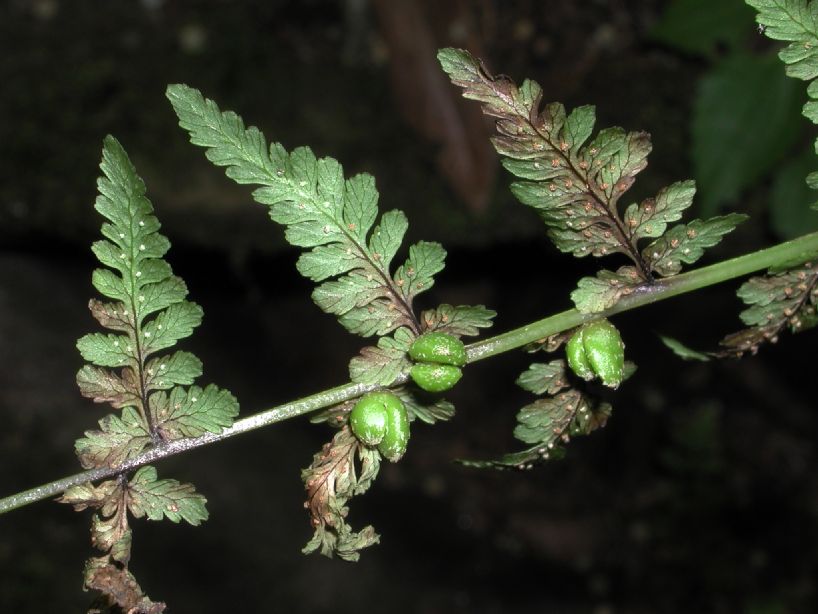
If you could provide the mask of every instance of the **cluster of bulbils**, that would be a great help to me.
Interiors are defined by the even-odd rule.
[[[408,414],[402,401],[393,393],[386,391],[367,393],[356,403],[349,415],[349,424],[354,435],[365,445],[377,448],[384,458],[393,462],[399,460],[406,451],[410,433]],[[461,368],[466,362],[467,357],[463,342],[448,333],[430,332],[419,335],[410,348],[408,354],[415,362],[410,371],[410,376],[419,387],[430,392],[442,392],[453,387],[462,376]]]
[[[388,391],[376,391],[364,395],[355,405],[349,415],[349,425],[356,438],[366,446],[376,447],[383,457],[392,462],[398,461],[406,451],[410,435],[410,426],[407,410],[399,397]],[[617,388],[624,378],[624,345],[617,329],[605,318],[582,326],[573,335],[566,346],[567,363],[575,374],[587,381],[599,377],[605,386]],[[410,371],[411,378],[423,390],[436,393],[450,390],[462,377],[461,367],[466,364],[467,356],[463,342],[448,333],[430,332],[419,336],[408,350],[409,357],[415,362]]]
[[[587,381],[599,377],[604,385],[616,389],[624,379],[624,344],[616,327],[606,319],[600,319],[586,324],[579,328],[573,335],[566,345],[566,354],[568,365],[576,375]]]

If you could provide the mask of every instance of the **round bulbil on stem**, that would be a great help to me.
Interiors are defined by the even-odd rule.
[[[450,365],[460,367],[466,364],[467,356],[463,342],[455,336],[440,332],[429,332],[421,335],[415,340],[409,350],[409,355],[414,361],[419,362]]]
[[[588,381],[598,376],[604,385],[613,388],[618,388],[624,377],[624,344],[617,328],[608,319],[600,319],[584,325],[573,335],[566,346],[566,355],[569,367],[580,377]]]
[[[410,376],[419,387],[429,392],[442,392],[450,389],[459,381],[462,376],[462,372],[460,368],[455,366],[426,363],[418,363],[413,366],[410,372]]]

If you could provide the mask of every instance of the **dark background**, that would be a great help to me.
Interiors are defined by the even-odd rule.
[[[626,202],[647,196],[672,181],[700,175],[701,208],[750,212],[754,218],[707,255],[706,262],[765,246],[811,226],[797,171],[815,133],[797,113],[805,85],[787,81],[785,96],[748,105],[764,122],[737,125],[743,141],[733,144],[730,122],[707,121],[740,113],[728,106],[711,109],[706,100],[747,101],[747,94],[711,95],[733,58],[768,58],[770,49],[740,2],[724,0],[721,17],[694,1],[467,1],[221,2],[2,0],[0,4],[0,433],[0,494],[5,495],[78,471],[72,442],[106,412],[80,397],[73,379],[82,363],[73,343],[96,326],[86,309],[94,260],[89,249],[101,223],[92,206],[102,139],[109,132],[120,138],[143,177],[173,249],[167,257],[205,311],[204,325],[183,345],[204,360],[206,381],[228,388],[240,399],[243,416],[347,381],[347,362],[363,344],[310,303],[311,284],[296,275],[296,255],[245,188],[233,185],[188,142],[163,94],[167,82],[187,82],[291,148],[304,143],[343,162],[348,173],[369,171],[377,177],[382,209],[401,208],[410,216],[409,240],[440,240],[449,250],[448,266],[421,305],[483,303],[497,310],[498,333],[571,306],[568,293],[596,264],[557,253],[533,212],[513,201],[498,163],[484,148],[490,125],[441,78],[432,60],[439,45],[467,46],[485,58],[492,70],[542,83],[548,100],[597,105],[599,124],[651,131],[655,150]],[[813,372],[814,335],[788,336],[755,357],[704,365],[681,362],[659,343],[656,332],[675,335],[694,347],[713,348],[721,336],[740,327],[734,283],[616,317],[638,373],[611,397],[615,410],[606,429],[570,444],[567,459],[524,473],[480,472],[451,462],[514,449],[514,414],[531,398],[512,383],[533,359],[520,352],[470,366],[451,396],[459,412],[449,424],[415,426],[409,452],[401,464],[386,466],[370,492],[352,502],[352,525],[374,524],[383,539],[357,565],[299,554],[310,533],[299,473],[332,432],[298,419],[159,463],[160,476],[192,481],[207,496],[211,518],[202,528],[136,521],[132,569],[148,594],[178,612],[591,612],[742,612],[766,614],[818,611],[818,484]],[[0,517],[0,612],[81,612],[91,599],[81,590],[82,564],[93,553],[88,538],[90,515],[45,501]],[[734,189],[706,179],[708,146],[726,141],[737,157],[753,151],[764,159],[715,174]],[[795,108],[782,127],[772,122],[781,105]],[[781,193],[799,206],[782,219]]]

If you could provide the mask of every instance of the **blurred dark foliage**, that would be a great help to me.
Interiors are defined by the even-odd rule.
[[[554,253],[533,213],[512,201],[505,178],[480,143],[481,117],[441,86],[428,59],[439,44],[474,45],[495,71],[539,80],[550,100],[598,106],[599,124],[651,131],[655,150],[631,197],[636,200],[693,173],[689,129],[698,83],[731,48],[718,42],[709,55],[679,49],[653,33],[670,3],[657,0],[603,0],[587,2],[463,0],[439,9],[431,2],[302,1],[224,2],[6,0],[0,4],[0,329],[3,495],[79,470],[71,443],[103,413],[77,393],[73,376],[82,363],[73,342],[96,325],[86,311],[93,260],[88,248],[101,223],[92,208],[102,136],[114,132],[136,163],[173,246],[168,257],[205,310],[205,323],[188,347],[203,359],[206,376],[236,393],[246,414],[346,381],[346,363],[362,344],[309,302],[310,284],[296,276],[293,254],[245,189],[233,185],[185,140],[162,93],[168,81],[192,84],[290,148],[304,143],[343,162],[348,170],[375,174],[385,209],[399,207],[410,216],[410,239],[441,240],[450,251],[449,265],[425,303],[484,303],[498,311],[498,332],[568,307],[569,290],[595,265]],[[532,472],[496,474],[465,469],[450,461],[510,450],[515,411],[531,398],[512,384],[533,358],[520,353],[473,365],[451,397],[460,412],[450,424],[416,428],[405,460],[386,469],[372,490],[352,505],[355,523],[373,522],[384,538],[355,565],[299,554],[310,534],[298,472],[332,433],[300,419],[163,462],[161,472],[193,483],[208,496],[211,519],[201,528],[137,522],[132,569],[153,599],[168,600],[172,611],[401,612],[747,612],[759,614],[818,611],[818,478],[815,440],[818,426],[809,378],[813,336],[789,337],[744,361],[702,365],[679,362],[656,338],[657,331],[704,349],[738,326],[735,290],[725,285],[616,318],[638,372],[614,397],[615,411],[605,430],[571,444],[567,459]],[[80,591],[82,562],[90,553],[88,515],[44,502],[0,518],[0,612],[81,611],[91,598]],[[711,260],[766,245],[777,238],[767,224],[771,177],[761,173],[739,199],[721,204],[755,215],[715,251]],[[766,51],[750,21],[732,43],[756,54]]]

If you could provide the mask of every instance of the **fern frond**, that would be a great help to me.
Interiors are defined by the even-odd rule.
[[[705,249],[718,244],[722,238],[749,216],[734,213],[726,215],[714,217],[705,221],[695,220],[687,224],[682,224],[674,226],[660,237],[645,247],[642,253],[644,261],[648,263],[651,271],[665,277],[677,274],[681,271],[683,263],[691,264],[697,261],[703,254]]]
[[[309,510],[315,532],[313,537],[303,549],[304,553],[320,552],[329,557],[336,555],[345,560],[358,561],[360,550],[378,543],[379,537],[370,525],[355,533],[346,521],[348,510],[346,505],[350,498],[366,491],[377,476],[380,465],[380,456],[377,450],[367,448],[357,440],[348,427],[344,427],[336,434],[331,443],[327,444],[315,455],[311,466],[301,472],[308,496],[305,506]]]
[[[634,181],[635,175],[648,165],[646,159],[651,149],[649,134],[642,132],[626,133],[618,128],[604,130],[589,144],[595,122],[595,107],[582,105],[569,114],[560,103],[542,104],[542,90],[537,83],[527,80],[518,88],[509,78],[491,76],[478,60],[464,50],[444,49],[437,54],[439,61],[453,83],[464,90],[464,97],[482,102],[484,113],[495,118],[498,134],[492,140],[507,170],[524,181],[512,183],[512,192],[523,203],[537,209],[547,226],[550,237],[559,250],[581,257],[587,255],[604,256],[619,251],[632,259],[644,278],[648,279],[648,270],[630,239],[635,230],[645,226],[626,226],[616,210],[617,202]],[[679,219],[681,211],[691,203],[678,198],[678,207],[666,211],[667,220]],[[692,191],[685,186],[681,191],[692,195]]]
[[[229,392],[210,385],[203,389],[190,385],[203,372],[200,360],[188,352],[161,353],[189,335],[201,323],[202,309],[186,299],[187,287],[163,258],[171,243],[158,232],[160,225],[145,194],[145,186],[119,142],[109,135],[104,142],[96,209],[107,220],[102,227],[103,239],[93,243],[92,250],[104,267],[93,271],[92,282],[96,289],[113,302],[91,299],[89,307],[94,318],[112,334],[92,333],[81,338],[76,345],[87,363],[76,375],[80,393],[98,403],[107,403],[122,413],[106,415],[99,422],[100,429],[88,431],[74,444],[81,464],[87,468],[103,467],[116,468],[155,444],[210,433],[217,434],[232,424],[239,405]],[[59,501],[73,505],[76,510],[97,509],[92,521],[92,544],[106,554],[86,562],[85,588],[100,591],[104,607],[143,613],[162,613],[166,604],[150,601],[129,570],[132,536],[127,513],[137,518],[183,520],[195,526],[207,518],[206,499],[191,485],[168,479],[159,480],[154,468],[145,465],[128,482],[123,474],[98,486],[82,485],[67,490]]]
[[[818,44],[818,2],[804,0],[745,0],[747,4],[758,11],[756,21],[764,27],[764,34],[773,40],[786,41],[790,43],[777,55],[785,65],[785,71],[788,76],[809,82],[807,89],[809,100],[803,107],[803,115],[814,123],[818,123]],[[811,188],[818,189],[818,171],[809,174],[806,181]],[[818,154],[818,139],[815,140],[815,149]]]
[[[116,466],[137,455],[152,443],[199,435],[205,432],[217,433],[231,425],[239,406],[230,393],[210,385],[203,394],[197,387],[187,392],[179,386],[190,385],[201,373],[202,363],[189,352],[161,353],[192,333],[202,320],[202,307],[186,300],[187,288],[183,280],[173,274],[170,266],[163,258],[170,246],[168,239],[158,232],[160,225],[145,194],[145,187],[123,148],[114,137],[105,138],[101,168],[103,175],[98,182],[99,195],[94,208],[108,220],[101,226],[104,239],[94,242],[92,250],[102,264],[108,267],[95,270],[91,281],[99,292],[115,302],[92,300],[88,306],[99,324],[115,333],[92,333],[81,338],[77,345],[84,359],[90,362],[78,372],[77,381],[83,395],[122,410],[121,418],[111,415],[100,421],[101,430],[88,432],[75,446],[83,467]],[[205,397],[209,401],[196,404],[196,396]],[[168,407],[166,390],[174,403]]]
[[[788,329],[794,334],[811,328],[818,324],[818,268],[810,261],[798,267],[751,278],[740,287],[738,295],[749,307],[741,313],[741,319],[749,327],[727,336],[719,343],[724,349],[721,354],[739,356],[747,352],[755,354],[762,344],[777,341],[780,334]]]
[[[383,214],[376,226],[378,194],[373,177],[364,173],[345,180],[341,165],[331,158],[317,158],[308,147],[300,147],[288,153],[278,142],[268,147],[264,135],[254,126],[246,128],[241,118],[231,111],[221,112],[215,102],[206,99],[195,89],[182,85],[170,85],[166,91],[183,128],[189,131],[191,142],[207,148],[207,158],[216,165],[226,167],[226,174],[239,183],[261,186],[252,193],[255,201],[268,206],[271,219],[286,226],[285,237],[291,245],[308,249],[298,260],[297,268],[302,275],[319,284],[312,297],[321,309],[337,316],[346,329],[363,336],[384,335],[404,326],[419,335],[421,327],[412,310],[412,302],[416,296],[432,287],[435,274],[442,270],[446,253],[439,243],[420,242],[410,247],[408,260],[392,274],[390,268],[408,227],[406,216],[396,209]]]
[[[511,184],[511,190],[520,202],[536,209],[548,228],[548,235],[559,250],[581,257],[589,255],[600,257],[619,252],[633,261],[626,274],[605,272],[602,276],[615,276],[615,290],[610,285],[587,282],[575,301],[580,312],[598,312],[607,308],[621,296],[653,281],[655,275],[669,275],[678,272],[681,262],[691,263],[702,255],[702,248],[711,246],[745,218],[736,214],[672,228],[670,243],[689,231],[703,238],[682,248],[680,254],[653,256],[657,249],[642,249],[639,244],[644,239],[661,239],[670,223],[678,221],[692,202],[696,187],[692,181],[677,182],[661,190],[657,196],[628,206],[623,216],[620,211],[620,200],[646,166],[651,147],[650,136],[644,132],[626,132],[620,128],[605,128],[591,140],[595,122],[594,106],[581,106],[568,113],[561,103],[542,104],[542,90],[537,83],[527,79],[519,87],[508,78],[492,76],[479,61],[466,51],[450,48],[439,51],[438,60],[454,84],[462,88],[464,97],[479,101],[487,115],[496,118],[497,135],[491,139],[506,169],[521,180]]]
[[[105,554],[101,557],[93,557],[86,563],[84,583],[86,590],[98,590],[107,606],[117,606],[126,611],[145,613],[165,611],[165,604],[151,602],[127,568],[131,558],[132,532],[128,519],[128,512],[137,519],[145,516],[152,521],[167,518],[174,522],[185,521],[195,526],[207,519],[206,499],[191,485],[168,479],[158,480],[155,467],[145,466],[138,470],[130,481],[119,478],[106,481],[96,487],[90,484],[78,485],[67,490],[57,501],[72,505],[78,512],[89,508],[97,510],[92,520],[91,535],[92,544]]]
[[[561,459],[565,454],[565,446],[573,436],[588,434],[605,426],[613,407],[608,403],[602,402],[571,386],[564,360],[555,360],[548,363],[534,363],[518,378],[517,383],[524,389],[535,394],[545,396],[522,408],[517,415],[517,425],[514,431],[515,437],[531,447],[521,451],[506,454],[494,459],[459,461],[465,465],[478,468],[513,469],[530,469],[535,465],[548,460]],[[629,374],[633,373],[634,365],[628,365]]]

